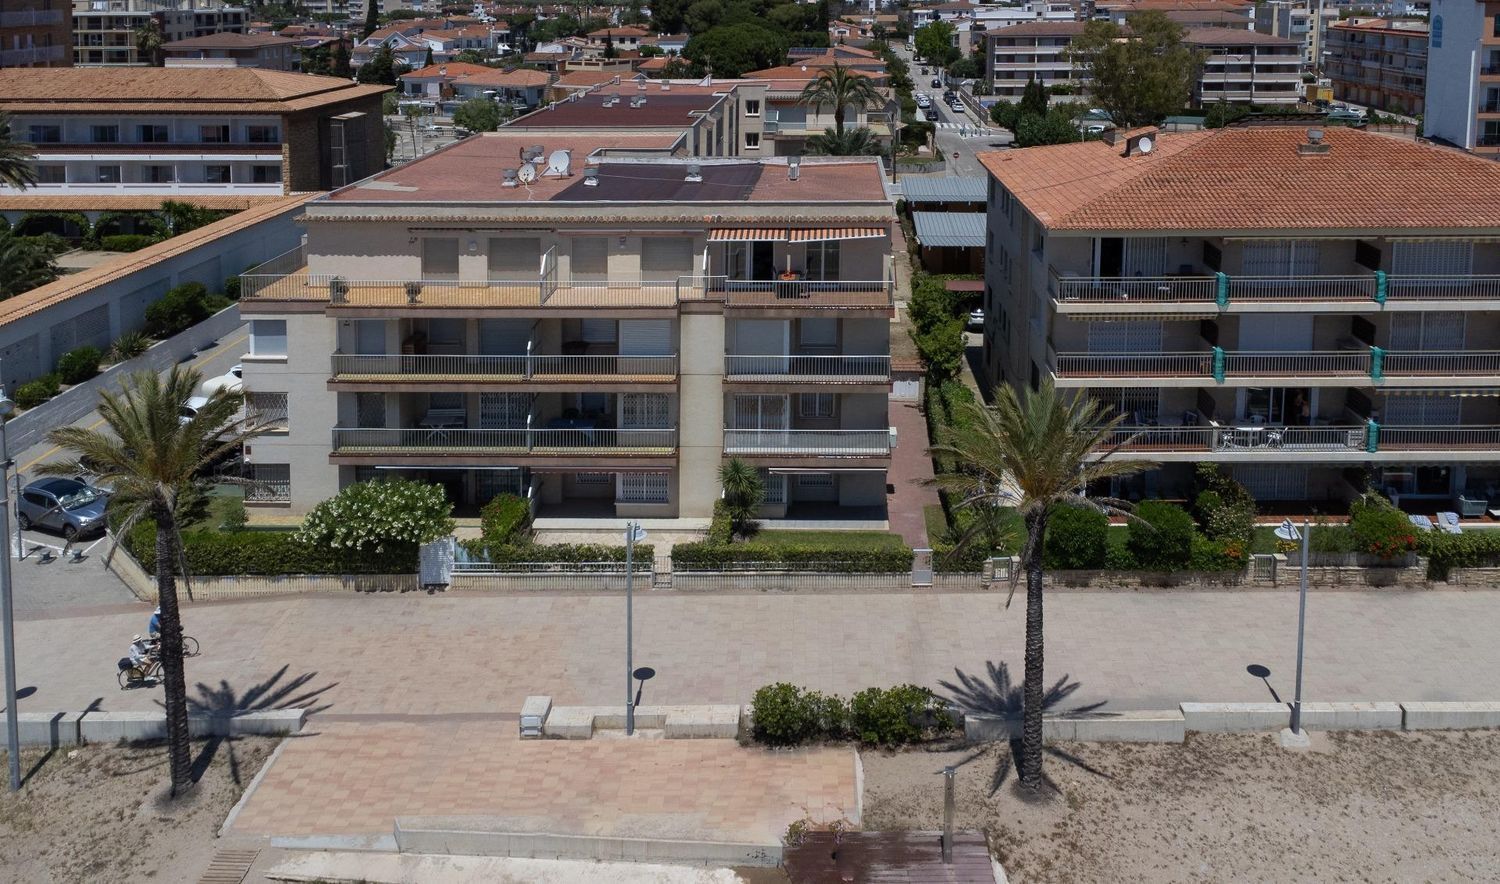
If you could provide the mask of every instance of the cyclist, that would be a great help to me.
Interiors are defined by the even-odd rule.
[[[148,635],[155,637],[160,635],[160,619],[161,611],[160,606],[157,606],[154,611],[148,623]]]
[[[128,654],[129,660],[133,666],[144,669],[148,664],[155,653],[155,643],[138,634],[133,637]]]

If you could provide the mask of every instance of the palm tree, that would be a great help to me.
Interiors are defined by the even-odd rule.
[[[133,33],[134,42],[139,56],[152,66],[162,66],[162,48],[165,42],[161,27],[157,21],[153,19],[143,26],[135,29]]]
[[[179,416],[186,400],[194,395],[202,379],[198,372],[176,365],[164,376],[146,370],[131,375],[119,391],[101,391],[98,410],[106,427],[97,430],[72,425],[54,429],[47,436],[49,443],[71,452],[75,457],[41,466],[42,474],[72,476],[79,473],[85,460],[101,485],[113,489],[109,515],[118,537],[126,537],[140,520],[147,517],[155,523],[155,572],[160,610],[160,656],[164,678],[171,793],[175,797],[192,785],[181,621],[176,588],[176,573],[182,551],[179,518],[210,484],[203,476],[206,468],[238,450],[245,442],[269,428],[255,419],[242,418],[243,393],[220,388],[191,419],[183,421]],[[250,483],[219,477],[217,482]]]
[[[1026,573],[1026,613],[1022,753],[1019,767],[1021,783],[1034,791],[1042,782],[1043,642],[1043,541],[1051,512],[1060,505],[1123,507],[1118,501],[1088,499],[1087,488],[1098,481],[1134,474],[1152,465],[1141,461],[1112,460],[1111,440],[1123,416],[1087,396],[1061,396],[1049,381],[1038,391],[1028,391],[1022,399],[1009,385],[999,387],[993,409],[971,402],[953,423],[940,427],[930,454],[947,457],[962,465],[960,471],[941,474],[932,482],[958,495],[958,506],[974,510],[982,519],[1006,506],[1016,507],[1023,519],[1026,531],[1021,560]]]
[[[45,247],[7,233],[0,233],[0,299],[8,298],[56,280],[60,274],[51,251]]]
[[[831,68],[823,68],[816,78],[805,86],[799,98],[800,103],[817,108],[827,105],[833,106],[834,132],[843,135],[846,109],[850,106],[865,109],[881,106],[883,99],[869,77],[845,68],[836,61]]]
[[[11,116],[0,111],[0,184],[19,189],[23,189],[36,183],[36,172],[31,162],[33,158],[32,145],[15,140],[11,128]]]
[[[827,129],[821,134],[808,138],[805,145],[806,153],[814,155],[839,156],[882,156],[885,152],[871,129],[861,127],[838,132],[833,129]]]
[[[765,485],[756,469],[739,458],[733,458],[721,465],[720,481],[723,488],[725,506],[730,518],[733,532],[747,537],[754,532],[756,514],[765,499]]]

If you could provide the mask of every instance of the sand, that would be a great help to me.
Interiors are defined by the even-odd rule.
[[[1272,735],[1190,735],[1185,744],[1050,744],[1045,771],[1053,786],[1039,802],[1020,798],[1007,745],[864,754],[864,829],[939,829],[942,824],[942,766],[957,764],[957,828],[983,831],[1012,882],[1175,881],[1495,881],[1500,871],[1500,731],[1315,734],[1312,752],[1294,753],[1278,748]]]

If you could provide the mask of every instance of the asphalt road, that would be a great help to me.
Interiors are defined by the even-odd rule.
[[[941,99],[946,87],[932,87],[932,67],[925,77],[921,72],[922,65],[913,61],[912,54],[902,45],[896,45],[895,50],[911,67],[911,75],[915,84],[915,92],[928,94],[932,99],[939,116],[935,138],[936,144],[946,161],[945,175],[981,176],[985,174],[982,166],[975,157],[978,152],[1009,147],[1013,135],[966,109],[962,112],[955,112]]]

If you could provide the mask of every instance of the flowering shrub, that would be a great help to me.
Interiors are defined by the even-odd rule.
[[[455,526],[450,503],[442,486],[407,480],[378,480],[348,485],[336,496],[320,503],[307,515],[297,535],[298,542],[325,545],[337,549],[385,553],[388,548],[420,545],[451,533]]]
[[[1417,549],[1417,538],[1407,514],[1393,507],[1382,498],[1367,496],[1351,504],[1349,526],[1359,549],[1382,558],[1395,558]]]

